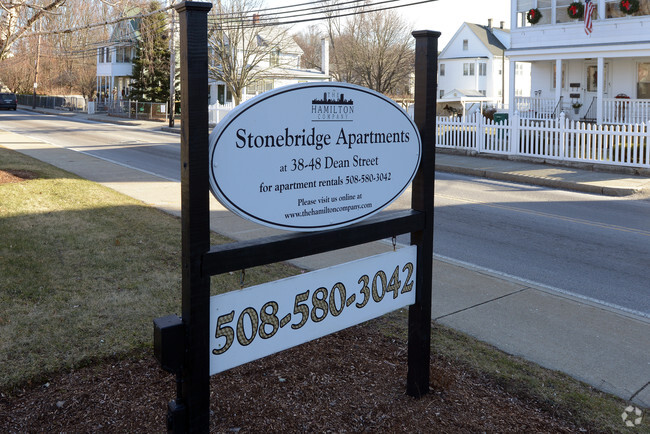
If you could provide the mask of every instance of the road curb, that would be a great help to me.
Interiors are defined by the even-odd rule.
[[[644,188],[624,187],[605,187],[594,185],[575,182],[564,181],[556,179],[531,176],[517,173],[503,172],[440,164],[435,164],[435,170],[438,171],[473,176],[504,181],[520,183],[579,192],[603,195],[608,196],[621,197],[633,195],[642,192]]]

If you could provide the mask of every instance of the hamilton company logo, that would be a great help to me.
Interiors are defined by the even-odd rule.
[[[328,92],[324,92],[322,98],[316,98],[312,100],[312,107],[311,111],[313,121],[351,121],[355,110],[354,103],[351,99],[346,99],[344,93],[339,93],[336,89]]]

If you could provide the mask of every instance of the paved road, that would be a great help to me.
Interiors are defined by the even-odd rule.
[[[510,183],[437,173],[434,252],[440,256],[520,278],[603,303],[622,308],[650,317],[650,292],[648,264],[650,260],[650,202],[646,200],[624,199],[568,192]],[[76,121],[18,111],[0,114],[0,127],[58,145],[131,166],[174,180],[179,180],[179,135],[121,126]],[[408,197],[402,197],[393,207],[408,207]]]
[[[0,112],[0,127],[9,131],[29,136],[59,146],[130,166],[172,180],[180,181],[180,138],[178,134],[162,132],[158,129],[146,130],[136,127],[88,121],[83,119],[39,114],[32,112],[19,110],[15,112]]]

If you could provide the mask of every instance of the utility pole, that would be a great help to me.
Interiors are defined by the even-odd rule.
[[[40,53],[41,37],[40,33],[41,29],[41,20],[38,21],[39,25],[38,32],[39,32],[37,42],[36,62],[35,69],[35,75],[33,89],[33,101],[32,108],[35,109],[36,107],[36,95],[38,83],[38,76],[40,60]]]
[[[174,39],[175,17],[175,10],[173,7],[171,10],[171,24],[170,47],[170,83],[169,124],[169,128],[174,127],[175,105],[175,44]]]

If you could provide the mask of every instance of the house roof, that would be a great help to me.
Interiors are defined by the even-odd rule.
[[[450,102],[455,101],[459,102],[466,101],[487,101],[492,99],[485,96],[480,92],[476,90],[466,89],[454,89],[450,91],[445,93],[442,97],[438,99],[438,102]]]
[[[490,51],[493,55],[501,55],[507,47],[494,35],[494,30],[510,34],[510,29],[492,28],[492,30],[487,26],[464,22],[464,24],[471,30]]]

